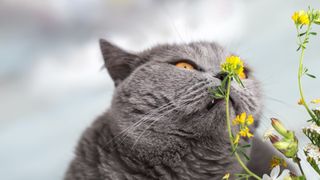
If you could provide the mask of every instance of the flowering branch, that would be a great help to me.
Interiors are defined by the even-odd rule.
[[[253,177],[258,180],[262,179],[247,168],[246,164],[242,160],[239,153],[244,156],[249,161],[249,157],[245,153],[245,149],[251,146],[250,144],[242,146],[238,146],[239,144],[240,137],[244,137],[249,138],[253,137],[253,134],[251,134],[248,127],[255,122],[251,114],[247,117],[245,112],[240,115],[237,115],[235,119],[231,122],[234,126],[238,125],[240,130],[235,137],[232,131],[230,118],[229,103],[230,91],[231,85],[231,81],[234,80],[243,87],[245,87],[240,79],[245,79],[246,75],[244,71],[243,63],[238,56],[230,56],[226,58],[226,60],[221,66],[221,73],[224,77],[220,86],[215,89],[211,91],[214,97],[219,99],[224,98],[226,103],[226,120],[229,138],[232,150],[232,152],[236,158],[238,162],[247,174],[235,174],[240,178],[247,177],[245,178]]]
[[[303,66],[304,55],[307,43],[308,45],[310,35],[316,35],[316,32],[311,32],[311,26],[314,24],[320,25],[320,11],[310,10],[310,7],[307,12],[303,11],[298,11],[293,14],[292,18],[296,26],[297,31],[297,35],[299,42],[299,46],[297,50],[298,51],[301,49],[299,60],[298,79],[298,84],[300,96],[300,104],[304,106],[311,118],[310,122],[314,122],[311,126],[303,129],[304,134],[310,139],[311,143],[306,146],[304,150],[306,157],[307,155],[307,160],[316,172],[320,175],[319,161],[320,161],[320,111],[316,109],[311,110],[306,102],[303,91],[301,80],[302,76],[306,75],[312,78],[315,78],[315,76],[308,73],[308,69]],[[305,33],[300,33],[300,31],[305,24],[307,26]],[[317,100],[313,100],[312,103],[317,103]],[[301,39],[302,35],[304,37],[303,42]],[[302,170],[301,166],[298,167]]]
[[[227,91],[225,99],[226,103],[226,118],[228,131],[230,143],[231,143],[232,151],[237,159],[237,160],[243,169],[251,176],[258,180],[261,180],[261,178],[248,169],[248,168],[242,160],[239,155],[237,151],[236,150],[235,141],[237,141],[232,133],[230,120],[229,109],[229,104],[230,88],[232,76],[228,76],[227,79]],[[237,137],[239,137],[238,135]]]
[[[282,137],[281,139],[276,135],[271,133],[266,137],[270,139],[270,140],[273,146],[285,156],[285,157],[290,158],[297,164],[302,175],[301,179],[302,178],[305,179],[305,175],[300,162],[301,162],[300,158],[299,158],[297,153],[298,151],[298,141],[295,135],[294,131],[287,130],[279,120],[275,118],[271,118],[271,123],[273,127]]]

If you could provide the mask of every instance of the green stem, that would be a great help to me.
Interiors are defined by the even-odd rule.
[[[299,63],[298,78],[298,82],[300,97],[303,105],[308,113],[311,117],[314,122],[318,125],[319,125],[319,120],[317,116],[311,111],[306,102],[305,99],[303,92],[302,84],[301,82],[301,78],[303,74],[303,62],[304,58],[305,48],[306,43],[305,42],[306,40],[309,36],[309,32],[311,28],[311,25],[309,25],[307,29],[306,34],[304,38],[303,42],[301,42],[301,38],[299,35],[299,29],[297,28],[298,35],[300,43],[301,46],[303,44],[301,52],[299,59]],[[302,174],[305,178],[305,175],[302,168],[299,157],[296,154],[296,157],[292,160],[297,163]],[[311,140],[309,136],[308,138]],[[315,169],[314,166],[313,168]]]
[[[296,157],[293,158],[293,161],[298,164],[298,166],[302,175],[305,177],[306,177],[303,170],[300,162],[302,161],[300,159],[297,154]]]
[[[296,24],[297,36],[299,40],[299,45],[302,43],[300,33],[298,24],[297,26]]]
[[[298,81],[299,91],[302,103],[305,108],[309,114],[312,118],[314,120],[316,120],[317,119],[313,112],[311,111],[306,102],[305,99],[303,92],[303,90],[301,80],[303,68],[303,61],[304,57],[305,49],[303,46],[302,48],[299,60],[299,64],[298,77]],[[310,24],[307,29],[305,37],[303,42],[302,43],[304,43],[307,38],[308,38],[310,29],[312,29],[311,28]],[[298,33],[299,35],[299,30]],[[301,43],[301,41],[299,42]]]
[[[226,102],[226,115],[227,125],[229,137],[230,142],[232,149],[232,153],[233,151],[235,155],[237,160],[243,169],[251,176],[258,180],[260,180],[262,179],[247,168],[247,167],[242,160],[237,152],[236,153],[235,147],[233,141],[233,137],[230,120],[229,103],[230,90],[231,84],[231,77],[232,76],[228,75],[227,84],[227,88],[225,100]]]

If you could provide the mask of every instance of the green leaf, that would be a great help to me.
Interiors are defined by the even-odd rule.
[[[221,87],[223,87],[225,89],[227,87],[227,83],[226,85],[228,78],[228,76],[225,76],[221,83]]]
[[[241,150],[238,151],[245,157],[245,159],[249,161],[250,159],[246,153],[245,153]]]
[[[247,144],[247,145],[240,146],[243,148],[247,148],[251,147],[251,144]]]
[[[315,32],[310,32],[309,34],[313,35],[317,35],[317,33]]]
[[[210,88],[212,87],[208,88],[209,93],[214,97],[212,98],[220,99],[225,98],[225,94],[221,87],[219,86],[215,89]]]
[[[221,99],[225,97],[224,95],[219,92],[214,92],[213,91],[212,96],[217,99]]]
[[[305,73],[306,75],[312,78],[316,78],[316,76],[308,73]]]
[[[238,75],[235,75],[234,78],[238,84],[240,84],[244,89],[244,86],[241,80]]]
[[[237,147],[238,149],[238,144],[236,144],[236,145],[233,151],[232,150],[232,155],[234,155],[234,153],[238,150]]]
[[[305,180],[307,179],[303,176],[297,176],[296,177],[292,177],[291,176],[292,180]]]
[[[301,49],[301,45],[300,44],[296,51],[299,51]]]
[[[218,89],[218,92],[224,96],[226,95],[226,91],[225,87],[218,86],[220,87],[216,88]]]
[[[298,36],[300,37],[306,34],[306,32],[302,33],[301,32]]]
[[[213,97],[215,99],[223,99],[225,97],[222,95],[218,94],[214,94]]]
[[[250,175],[246,174],[235,173],[234,175],[237,177],[236,180],[249,179],[247,178],[252,177]]]
[[[320,173],[320,169],[317,164],[315,160],[312,158],[308,156],[307,157],[307,161],[319,175]]]
[[[247,178],[252,176],[248,174],[236,173],[234,175],[239,178]]]

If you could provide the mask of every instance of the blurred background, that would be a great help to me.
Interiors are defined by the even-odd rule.
[[[282,120],[288,127],[297,131],[302,146],[308,142],[299,130],[306,125],[307,113],[296,104],[298,99],[297,76],[298,59],[295,28],[291,19],[292,13],[297,10],[304,9],[311,5],[315,8],[320,8],[320,1],[276,0],[263,1],[259,0],[183,0],[171,1],[143,0],[137,1],[129,0],[0,0],[0,149],[0,179],[7,180],[31,179],[36,180],[51,180],[62,179],[69,162],[73,156],[73,150],[83,130],[99,115],[108,108],[113,92],[113,83],[105,70],[101,69],[103,62],[98,43],[98,38],[104,38],[130,51],[139,51],[156,44],[167,42],[189,42],[195,40],[216,41],[238,54],[252,66],[257,77],[262,83],[265,97],[265,108],[259,133],[261,136],[270,126],[269,117],[276,117]],[[306,63],[312,73],[319,76],[319,50],[320,42],[318,37],[312,39],[306,54]],[[316,98],[320,89],[319,80],[304,79],[303,83],[309,98]],[[311,168],[304,168],[310,179],[317,176]]]

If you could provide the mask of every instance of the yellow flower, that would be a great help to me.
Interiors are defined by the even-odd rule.
[[[233,121],[233,125],[244,124],[246,120],[246,112],[244,112],[240,115],[237,115],[235,119]]]
[[[315,99],[310,102],[314,104],[319,104],[320,102],[320,98],[316,99]]]
[[[285,160],[279,157],[275,156],[273,156],[270,162],[270,168],[272,169],[277,166],[279,165],[280,166],[287,167],[287,164]]]
[[[222,71],[226,72],[233,73],[237,74],[240,78],[245,78],[244,68],[243,61],[237,56],[235,56],[231,55],[226,58],[226,60],[221,66]]]
[[[239,116],[238,114],[234,120],[233,118],[232,125],[234,126],[239,124]]]
[[[237,115],[236,117],[232,122],[233,125],[249,125],[253,124],[254,120],[253,116],[251,115],[250,114],[247,118],[246,112],[242,112],[244,113],[241,113],[241,115]]]
[[[300,25],[298,24],[309,25],[310,23],[309,17],[308,15],[305,11],[302,10],[294,12],[294,14],[292,16],[292,20],[293,20],[295,24]]]
[[[240,79],[246,79],[247,77],[243,70],[242,69],[242,73],[241,71],[238,75]]]
[[[231,173],[227,173],[223,176],[222,180],[229,180],[230,174]]]
[[[244,124],[246,121],[246,112],[245,112],[241,113],[241,114],[239,118],[239,122],[242,124]]]
[[[292,19],[296,24],[298,22],[299,16],[299,12],[295,11],[297,12],[294,12],[293,16],[292,14]]]
[[[249,115],[247,119],[247,125],[250,125],[254,123],[254,119],[252,115]]]
[[[238,144],[240,139],[240,135],[238,133],[235,138],[233,143],[236,144]]]
[[[239,135],[243,137],[247,137],[250,138],[254,136],[253,134],[249,132],[249,128],[247,127],[242,128],[239,132]]]
[[[299,105],[303,105],[304,103],[302,99],[299,99],[298,104]]]

